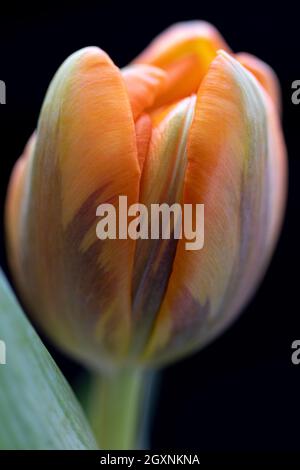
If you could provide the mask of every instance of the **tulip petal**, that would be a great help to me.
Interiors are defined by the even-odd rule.
[[[157,96],[161,93],[164,88],[166,78],[166,74],[162,69],[148,65],[138,64],[126,67],[121,71],[126,85],[132,109],[133,115],[135,120],[146,110],[152,106]]]
[[[190,97],[180,102],[161,119],[153,128],[148,154],[144,164],[141,182],[140,197],[140,203],[146,205],[150,217],[151,211],[151,205],[164,203],[170,206],[174,203],[181,203],[184,178],[187,160],[186,155],[186,149],[188,134],[193,115],[195,103],[195,97]],[[152,327],[155,316],[161,304],[170,274],[176,250],[177,241],[174,237],[174,219],[170,225],[170,239],[155,239],[151,239],[151,231],[153,220],[151,216],[151,223],[148,227],[148,239],[138,239],[136,245],[135,260],[133,274],[133,320],[135,329],[132,336],[132,349],[136,352],[144,347]]]
[[[30,310],[60,346],[96,367],[104,365],[107,352],[110,357],[120,354],[126,349],[130,332],[131,280],[134,251],[134,240],[99,240],[96,236],[96,209],[99,204],[107,202],[117,206],[119,195],[128,195],[128,205],[138,201],[140,170],[137,153],[135,128],[130,105],[123,79],[119,70],[101,49],[91,47],[79,51],[68,58],[58,71],[51,84],[45,99],[39,121],[35,151],[31,158],[22,210],[26,215],[21,228],[21,260],[23,279],[22,290],[26,292],[26,297]]]
[[[215,58],[217,50],[221,48],[229,52],[229,48],[217,30],[211,25],[203,21],[191,21],[176,24],[169,28],[161,34],[136,58],[135,63],[144,64],[149,64],[161,68],[167,72],[166,91],[159,96],[155,103],[158,106],[175,101],[197,92],[199,86],[202,79],[206,73],[212,60]]]
[[[144,163],[148,153],[152,131],[152,123],[151,119],[149,115],[145,113],[137,119],[135,126],[136,136],[136,142],[137,146],[138,158],[141,170],[143,170]]]
[[[26,176],[27,175],[28,161],[32,153],[33,153],[36,141],[36,133],[34,133],[27,143],[23,153],[14,166],[10,180],[8,189],[5,216],[5,220],[8,256],[13,273],[17,279],[21,279],[20,257],[21,241],[20,237],[21,231],[21,222],[22,212],[21,214],[22,199],[24,196],[24,191]]]
[[[184,203],[205,203],[205,237],[204,248],[199,251],[186,251],[184,239],[179,241],[166,295],[152,332],[143,360],[154,360],[165,361],[204,345],[228,325],[248,298],[259,281],[269,259],[271,247],[278,235],[278,227],[282,214],[285,187],[284,150],[278,118],[269,121],[271,101],[252,75],[232,57],[221,51],[212,64],[199,89],[194,119],[191,128],[187,152],[188,160],[184,191]],[[278,189],[270,190],[274,183],[278,182]],[[276,143],[282,144],[276,149]]]
[[[235,56],[242,65],[246,68],[253,74],[263,87],[270,96],[274,103],[276,108],[280,111],[281,107],[281,100],[279,83],[276,75],[270,66],[256,57],[250,54],[246,53],[239,53],[235,55]]]

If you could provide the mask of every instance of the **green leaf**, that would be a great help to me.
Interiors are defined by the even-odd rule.
[[[14,295],[3,274],[0,269],[0,449],[96,449],[97,445],[81,409],[71,389],[33,328],[23,313]],[[2,364],[4,356],[6,348],[6,364]]]

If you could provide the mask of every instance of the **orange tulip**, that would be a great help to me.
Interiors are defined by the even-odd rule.
[[[91,366],[100,368],[123,364],[161,364],[200,348],[223,330],[236,316],[254,291],[266,268],[279,233],[284,208],[286,188],[286,155],[279,119],[279,96],[277,80],[271,68],[249,54],[233,54],[219,33],[209,24],[202,22],[176,24],[161,35],[128,67],[119,70],[105,52],[95,47],[85,48],[70,56],[59,69],[50,85],[42,108],[37,130],[16,165],[10,183],[7,201],[6,220],[9,260],[21,295],[31,314],[60,347]],[[203,203],[205,207],[205,242],[202,251],[186,251],[185,240],[99,240],[96,235],[96,209],[99,204],[108,202],[117,206],[118,195],[126,195],[130,204],[141,202],[147,206],[154,203]]]

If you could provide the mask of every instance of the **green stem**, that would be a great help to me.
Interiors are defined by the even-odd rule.
[[[100,448],[112,450],[116,449],[125,450],[140,448],[145,447],[145,432],[148,427],[149,409],[149,405],[152,393],[153,372],[147,372],[143,370],[134,368],[136,369],[124,369],[96,379],[96,383],[93,391],[91,407],[90,406],[91,423],[99,442]]]

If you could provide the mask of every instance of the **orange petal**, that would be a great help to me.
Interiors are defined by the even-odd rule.
[[[239,53],[235,55],[235,56],[243,66],[247,68],[256,78],[271,97],[278,111],[281,109],[281,100],[279,83],[276,75],[272,68],[267,64],[256,57],[250,54],[246,53]]]
[[[36,133],[34,133],[29,140],[22,155],[17,161],[13,169],[10,180],[7,195],[5,213],[5,221],[7,244],[8,256],[11,268],[17,281],[20,277],[21,273],[20,264],[20,259],[21,241],[20,237],[21,231],[21,222],[22,214],[21,212],[22,200],[25,196],[24,190],[26,177],[28,172],[28,160],[33,152],[36,140]]]
[[[151,138],[152,130],[152,122],[150,116],[147,114],[143,114],[136,122],[135,126],[136,134],[136,138],[138,157],[141,170],[143,170],[144,163],[148,153]]]
[[[152,106],[156,98],[162,91],[165,85],[166,75],[164,71],[160,68],[148,65],[136,64],[138,65],[132,65],[127,67],[122,70],[122,74],[126,85],[132,109],[133,115],[135,120],[148,108]]]
[[[44,102],[39,122],[35,150],[29,163],[30,168],[26,183],[27,196],[22,208],[21,245],[22,290],[26,292],[26,300],[32,312],[47,331],[63,348],[98,367],[105,362],[106,353],[118,354],[126,348],[130,332],[131,284],[134,244],[133,240],[99,240],[96,236],[96,207],[105,201],[117,205],[119,195],[128,195],[128,205],[138,201],[140,170],[137,153],[135,128],[130,105],[123,79],[119,70],[101,49],[90,47],[77,52],[66,60],[53,79]]]
[[[149,360],[165,361],[204,345],[228,325],[248,299],[263,273],[277,237],[284,204],[286,159],[281,132],[277,117],[273,119],[275,111],[269,107],[270,101],[267,95],[250,73],[233,58],[223,51],[213,62],[199,89],[194,120],[191,128],[188,146],[188,163],[185,181],[184,202],[192,205],[203,203],[205,207],[205,237],[204,248],[199,251],[186,251],[184,239],[179,241],[167,292],[157,319],[144,357]]]
[[[156,124],[153,128],[148,154],[144,164],[141,182],[140,197],[140,202],[146,206],[150,217],[152,205],[157,204],[167,204],[171,206],[175,203],[181,203],[184,178],[187,160],[186,155],[186,148],[189,128],[192,120],[195,103],[195,96],[183,100],[173,107],[165,117]],[[174,230],[174,220],[170,225],[170,239],[151,239],[151,230],[153,222],[153,217],[148,227],[149,239],[138,239],[136,245],[135,260],[133,274],[133,303],[132,312],[135,331],[132,336],[132,347],[136,354],[144,347],[152,327],[156,313],[160,306],[165,293],[175,254],[177,241],[173,236]]]
[[[171,102],[187,96],[197,91],[201,81],[206,73],[211,62],[216,55],[217,50],[221,48],[229,51],[229,48],[217,30],[211,24],[201,21],[192,21],[176,24],[169,28],[154,40],[135,61],[136,63],[153,65],[163,69],[167,72],[167,80],[166,91],[159,96],[155,103],[156,106]]]

